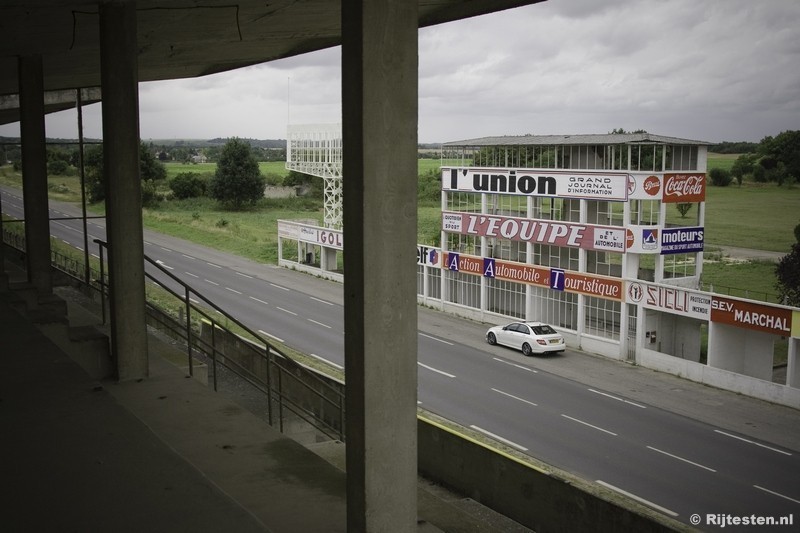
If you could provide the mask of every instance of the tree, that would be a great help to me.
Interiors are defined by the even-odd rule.
[[[209,196],[237,210],[246,204],[253,204],[264,196],[265,179],[261,174],[256,160],[248,143],[237,138],[231,138],[223,147],[218,161],[216,171],[209,185]]]
[[[800,180],[800,131],[785,131],[775,137],[767,136],[760,143],[758,149],[758,164],[754,170],[754,178],[758,181],[775,181],[780,185],[794,181]]]
[[[90,204],[105,200],[104,175],[103,145],[96,145],[89,148],[85,151],[86,190]],[[144,182],[151,182],[164,179],[166,175],[166,168],[157,160],[144,143],[140,143],[139,153],[140,157],[139,168],[140,179]],[[155,184],[151,183],[149,187],[154,191]]]
[[[681,218],[686,218],[686,216],[693,204],[691,203],[677,203],[675,205],[681,216]]]
[[[780,260],[776,266],[776,275],[777,281],[776,285],[781,303],[792,306],[800,307],[800,223],[794,229],[796,241],[792,246],[790,252]]]
[[[756,158],[755,154],[746,153],[740,155],[734,162],[730,171],[735,178],[739,186],[741,186],[744,176],[752,173],[756,164]]]

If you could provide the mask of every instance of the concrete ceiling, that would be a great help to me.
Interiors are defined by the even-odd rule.
[[[336,46],[341,43],[341,0],[137,0],[140,82],[202,76]],[[18,94],[17,56],[41,55],[43,60],[44,87],[48,91],[100,86],[100,68],[98,0],[1,0],[0,9],[0,124],[17,121],[12,95]],[[406,0],[419,2],[419,26],[428,26],[534,3],[542,0]]]

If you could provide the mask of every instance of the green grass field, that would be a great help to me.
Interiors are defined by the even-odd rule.
[[[156,207],[143,209],[145,227],[150,229],[184,238],[259,261],[273,263],[277,262],[277,219],[313,218],[321,222],[323,213],[321,200],[301,199],[265,199],[251,209],[240,212],[227,211],[210,199],[163,202]],[[706,241],[710,248],[723,245],[783,252],[788,252],[794,239],[792,230],[800,221],[800,187],[779,187],[773,184],[746,183],[742,186],[708,187],[705,213]],[[748,266],[710,263],[705,266],[703,281],[719,287],[748,287],[757,292],[774,293],[774,267],[768,264],[752,263]],[[439,245],[441,214],[437,204],[418,208],[418,243]],[[77,176],[53,176],[48,179],[52,199],[72,202],[79,202],[80,181]],[[215,163],[195,164],[168,163],[166,167],[168,178],[184,171],[211,174],[217,169]],[[1,166],[0,183],[21,188],[20,175],[9,166]],[[287,172],[283,162],[260,163],[261,173],[285,176]],[[419,159],[419,175],[431,172],[438,173],[441,163],[439,159]],[[709,168],[729,165],[737,156],[710,154]],[[686,223],[675,210],[668,212],[668,221]],[[697,217],[696,213],[689,212],[689,220]],[[102,210],[102,206],[95,206],[92,211]]]

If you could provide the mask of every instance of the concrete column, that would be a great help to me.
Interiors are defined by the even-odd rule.
[[[23,187],[23,201],[25,213],[26,261],[28,280],[35,288],[40,296],[52,294],[52,278],[50,262],[50,243],[45,134],[44,92],[42,56],[19,57],[20,123]]]
[[[102,115],[107,228],[109,256],[111,343],[116,365],[117,378],[122,381],[141,378],[148,376],[148,358],[145,314],[144,271],[141,190],[139,163],[138,84],[136,18],[135,4],[132,0],[100,3],[101,86],[103,98]]]
[[[347,459],[347,523],[349,532],[408,532],[417,530],[417,441],[416,436],[417,358],[416,251],[417,208],[417,110],[418,104],[417,3],[398,0],[357,0],[342,3],[343,154],[345,340]]]

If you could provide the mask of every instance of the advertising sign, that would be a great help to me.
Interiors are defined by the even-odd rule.
[[[706,175],[703,173],[673,173],[664,175],[664,180],[663,203],[692,203],[705,201],[706,185]]]
[[[543,286],[548,286],[549,268],[525,264],[502,261],[491,258],[484,258],[484,269],[483,276],[488,277],[529,284]]]
[[[417,265],[425,265],[429,266],[440,267],[441,254],[441,250],[437,248],[434,248],[422,245],[418,245],[417,250]]]
[[[739,300],[714,295],[711,305],[711,320],[735,326],[774,334],[788,337],[791,333],[792,310],[790,309],[765,304]]]
[[[704,248],[704,227],[687,227],[685,228],[662,229],[661,234],[661,254],[691,253],[698,252],[702,252]]]
[[[621,301],[624,297],[622,280],[615,278],[609,278],[588,274],[584,274],[558,269],[499,260],[492,258],[483,258],[450,252],[444,252],[444,269],[528,284],[542,286],[565,291]]]
[[[329,229],[311,225],[282,220],[278,220],[278,232],[279,236],[304,242],[318,244],[322,246],[341,250],[343,247],[343,234],[341,231]]]
[[[712,296],[708,294],[672,287],[641,282],[628,282],[626,298],[629,303],[639,304],[647,308],[690,317],[702,320],[710,320]]]
[[[662,196],[662,189],[663,175],[650,173],[637,173],[629,175],[628,180],[628,199],[645,200],[661,200]]]
[[[442,227],[444,231],[469,235],[500,238],[517,241],[568,247],[577,247],[592,250],[625,253],[626,237],[625,228],[548,221],[471,213],[443,212]]]
[[[442,167],[442,189],[448,191],[459,191],[534,196],[544,196],[600,200],[623,201],[627,200],[628,184],[628,173],[602,173],[555,171],[547,169],[474,168],[456,167]]]

